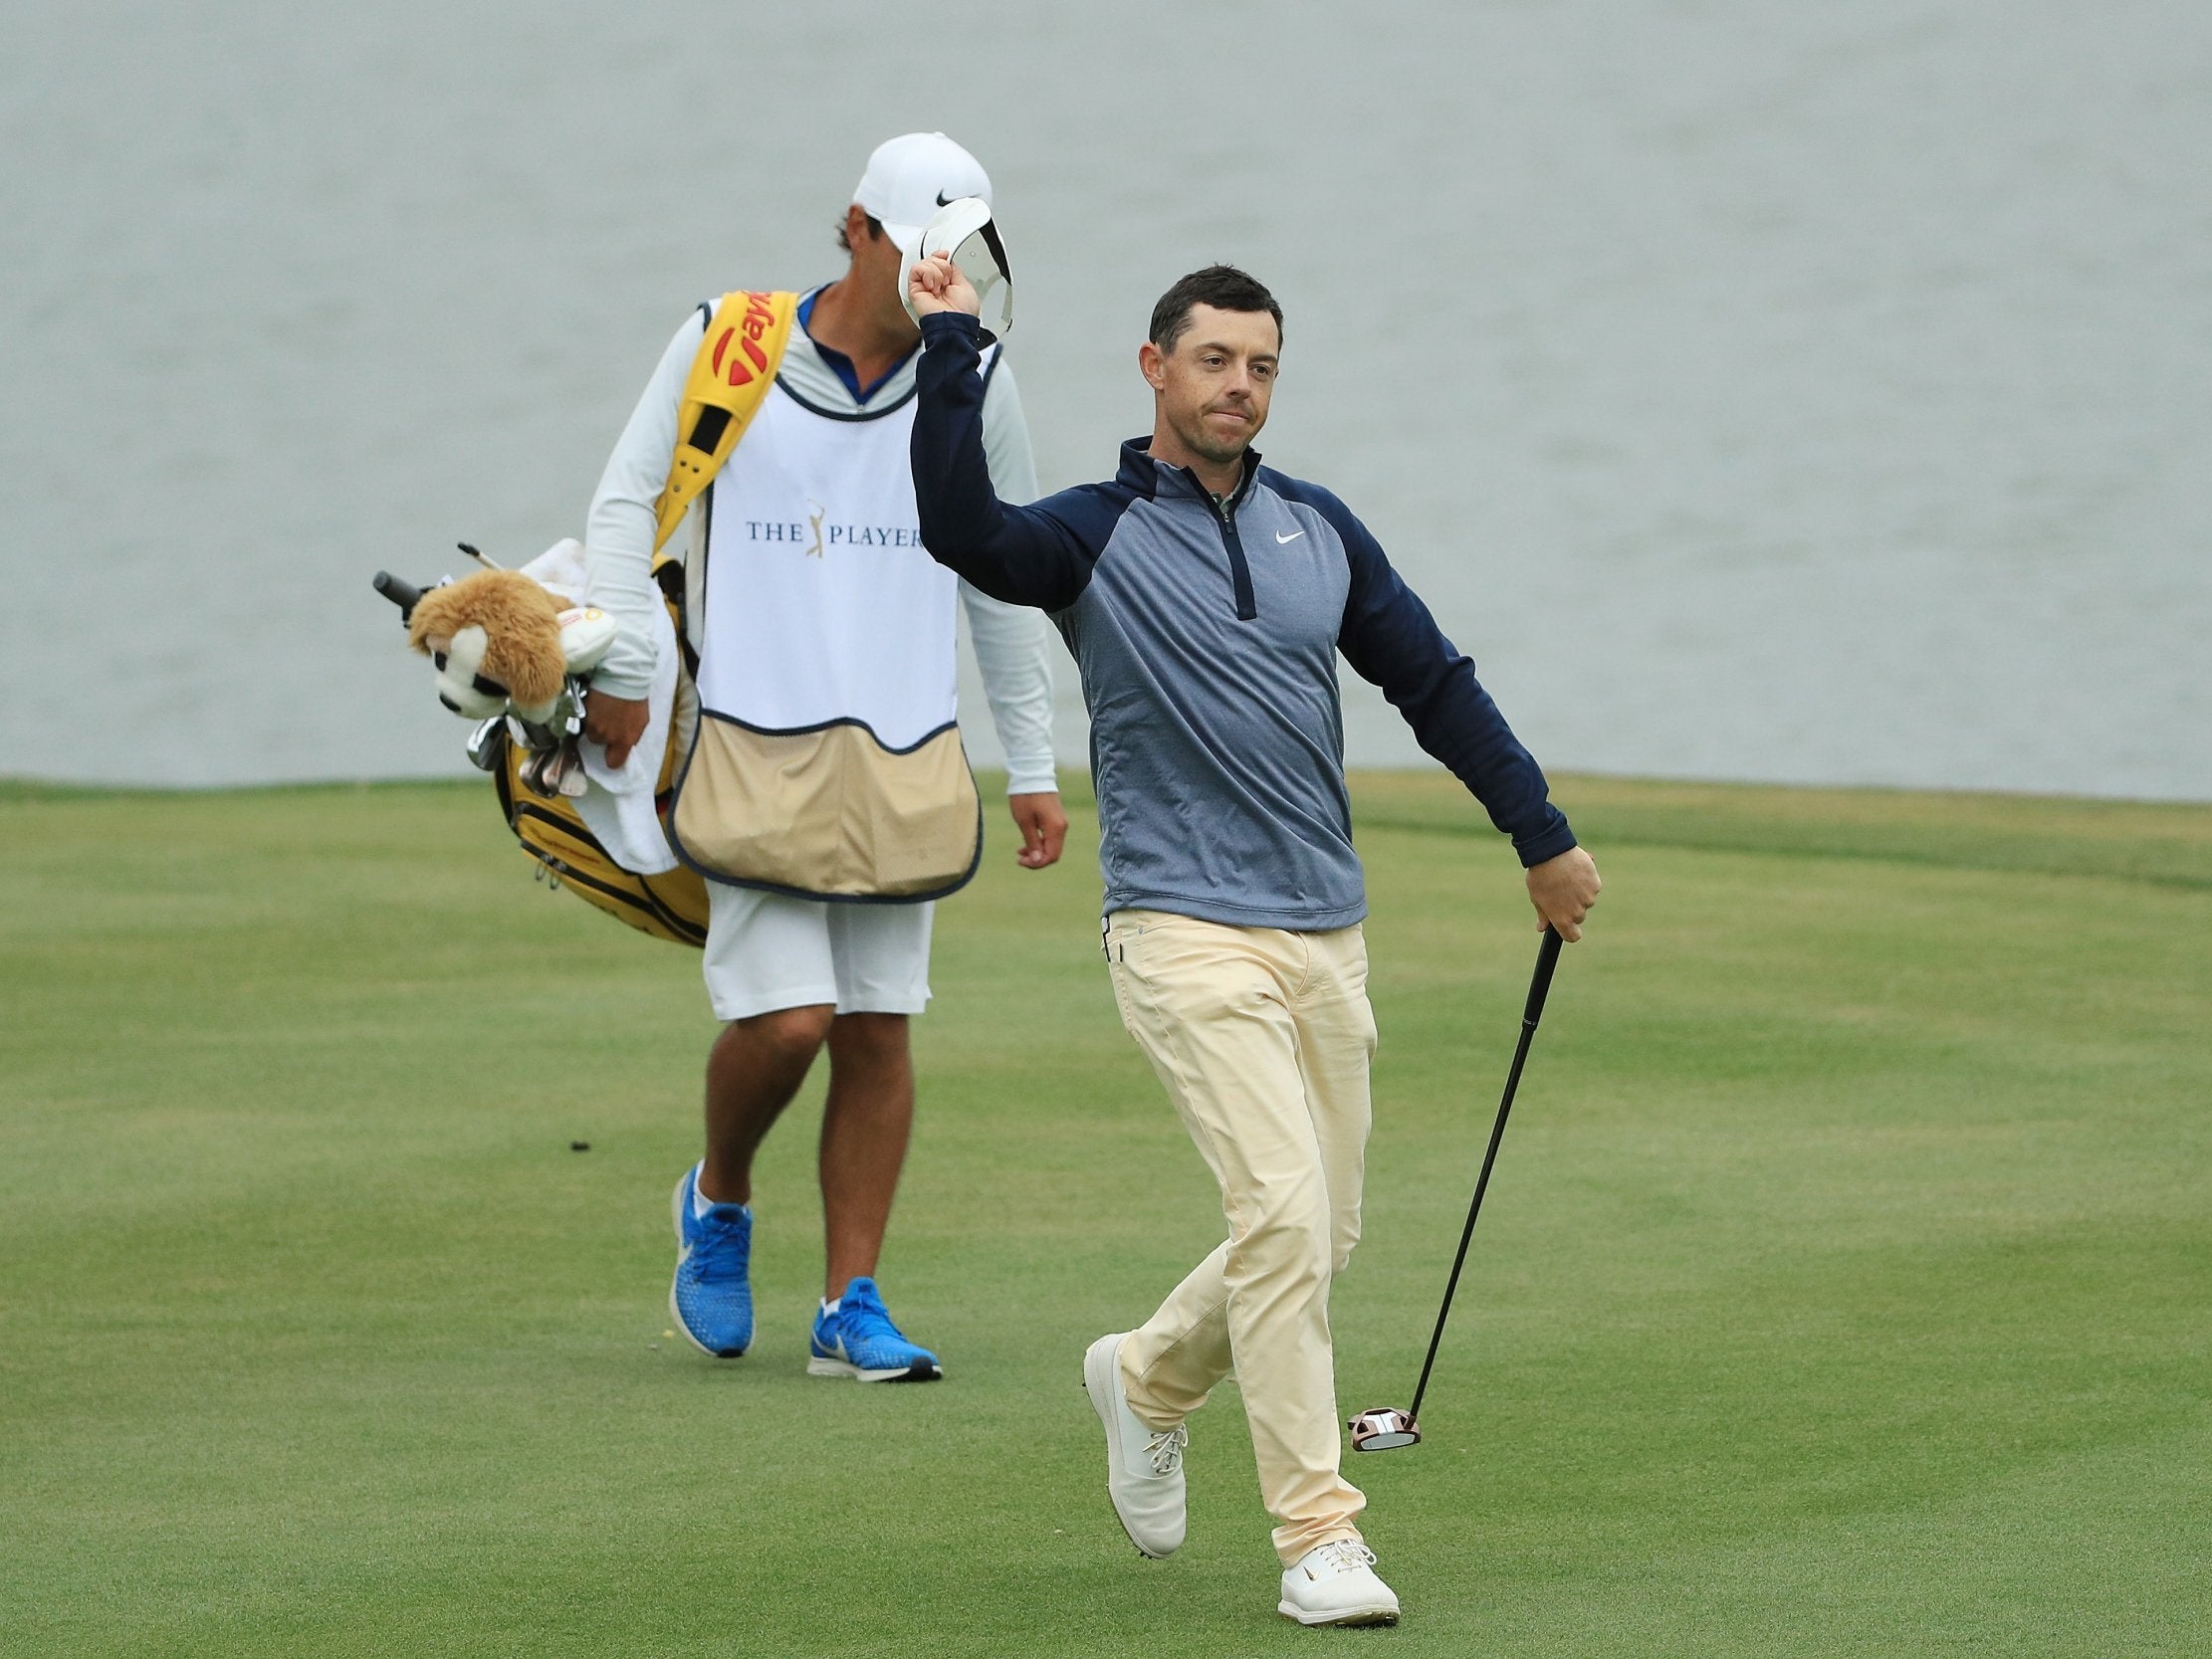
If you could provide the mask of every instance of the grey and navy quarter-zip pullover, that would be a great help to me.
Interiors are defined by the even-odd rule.
[[[1352,845],[1335,653],[1383,690],[1424,746],[1465,783],[1530,867],[1577,845],[1537,766],[1455,649],[1362,523],[1330,492],[1247,460],[1236,492],[1217,501],[1188,470],[1150,458],[1145,438],[1124,444],[1117,477],[1016,508],[996,499],[985,464],[977,319],[952,311],[925,317],[912,451],[922,538],[930,553],[988,595],[1048,611],[1077,659],[1090,715],[1093,777],[1101,812],[1105,911],[1145,907],[1226,924],[1311,931],[1350,926],[1366,916],[1364,878]]]

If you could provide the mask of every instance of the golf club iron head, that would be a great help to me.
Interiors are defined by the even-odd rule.
[[[1407,1412],[1394,1408],[1371,1408],[1350,1419],[1347,1425],[1355,1452],[1377,1452],[1409,1447],[1420,1443],[1422,1437],[1417,1423]]]

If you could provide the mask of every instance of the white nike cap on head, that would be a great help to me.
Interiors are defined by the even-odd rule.
[[[912,257],[929,222],[946,205],[963,197],[977,197],[989,204],[992,192],[988,173],[970,152],[942,132],[913,132],[889,139],[874,149],[851,199],[881,224],[902,253]]]

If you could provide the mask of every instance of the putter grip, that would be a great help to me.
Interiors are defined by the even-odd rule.
[[[1563,941],[1556,929],[1547,927],[1544,933],[1524,1011],[1523,1025],[1532,1029],[1540,1020]]]

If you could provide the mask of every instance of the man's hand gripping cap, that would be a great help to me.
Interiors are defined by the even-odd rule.
[[[1011,329],[1012,294],[1009,262],[989,204],[980,197],[960,197],[940,209],[926,225],[916,250],[903,256],[898,286],[903,305],[919,324],[910,295],[913,265],[932,256],[946,253],[977,293],[983,317],[988,318],[995,297],[997,318],[988,337],[1001,337]]]

